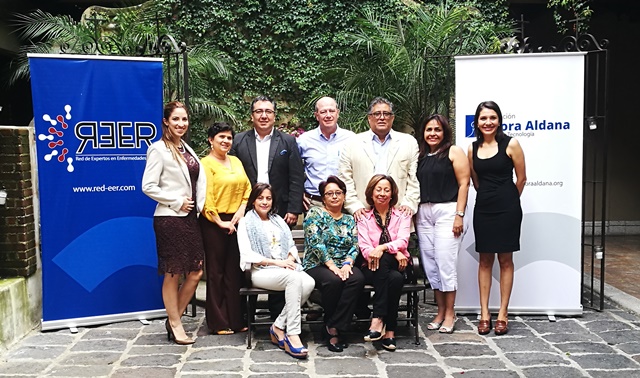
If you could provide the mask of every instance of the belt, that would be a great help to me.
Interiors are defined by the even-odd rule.
[[[308,194],[310,193],[305,192],[306,196],[311,199],[317,201],[322,202],[322,197],[320,196],[314,195]]]

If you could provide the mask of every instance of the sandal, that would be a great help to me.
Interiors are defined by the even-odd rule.
[[[427,325],[427,329],[430,330],[438,330],[441,328],[442,324],[442,322],[434,322],[436,321],[432,322]]]
[[[454,317],[452,325],[449,327],[442,325],[439,330],[440,333],[443,333],[452,334],[454,330],[455,324],[457,320],[457,317]]]
[[[228,329],[222,329],[215,332],[218,335],[229,335],[234,334],[234,331],[230,329],[226,328]]]

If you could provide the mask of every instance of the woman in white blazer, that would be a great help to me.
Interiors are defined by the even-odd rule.
[[[187,336],[181,322],[181,317],[193,295],[201,278],[204,254],[202,238],[197,221],[197,216],[203,208],[206,191],[206,177],[196,154],[182,139],[190,125],[186,108],[181,102],[173,101],[164,106],[163,131],[162,139],[152,144],[147,151],[147,159],[142,181],[142,190],[148,196],[158,202],[154,215],[154,229],[156,237],[158,258],[158,273],[164,275],[162,294],[168,318],[165,324],[168,339],[182,345],[195,343],[193,339]],[[184,274],[186,278],[180,288],[179,278]]]

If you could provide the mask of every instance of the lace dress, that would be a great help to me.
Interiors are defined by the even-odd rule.
[[[204,251],[201,233],[197,220],[197,214],[196,205],[188,215],[183,217],[171,216],[154,216],[154,229],[156,236],[158,260],[158,274],[183,274],[202,269],[202,264],[204,256]],[[186,161],[190,177],[192,189],[192,198],[196,199],[196,186],[199,173],[199,162],[185,149],[182,153]]]

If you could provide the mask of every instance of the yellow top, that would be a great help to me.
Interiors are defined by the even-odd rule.
[[[251,190],[251,185],[240,160],[234,156],[229,156],[231,168],[230,169],[209,155],[200,160],[206,174],[207,186],[206,198],[203,213],[209,221],[214,222],[213,217],[219,213],[234,214],[242,204],[247,203]]]

